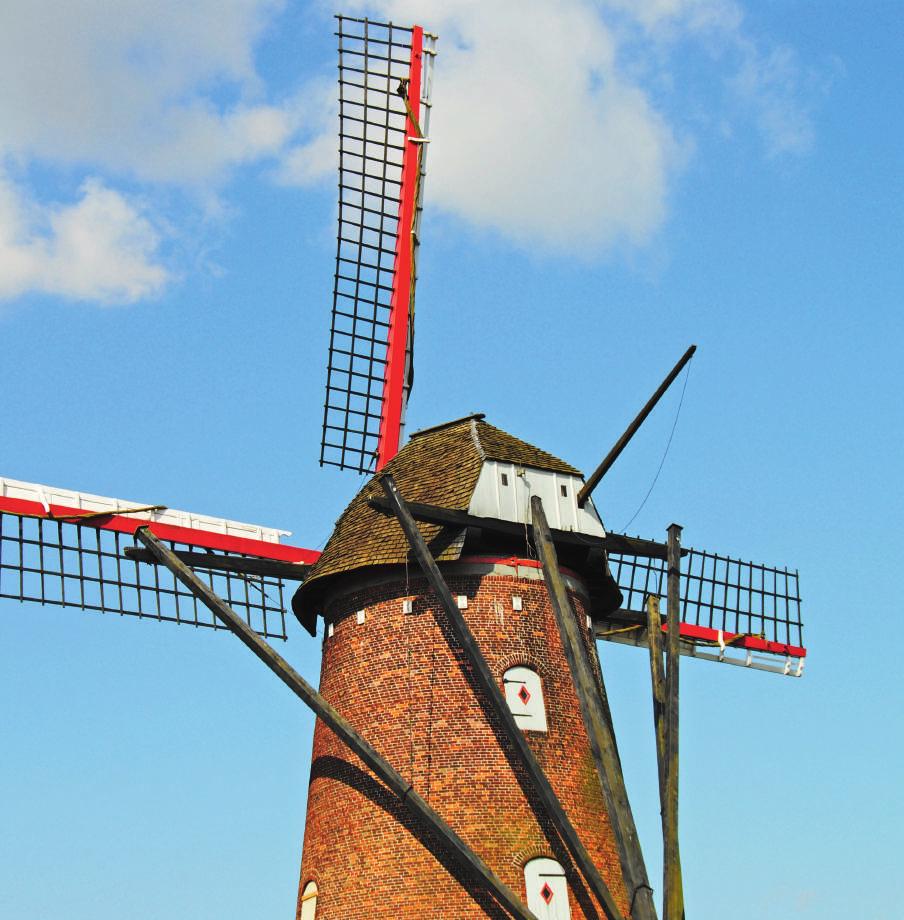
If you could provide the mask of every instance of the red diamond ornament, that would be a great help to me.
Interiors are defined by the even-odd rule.
[[[544,883],[543,887],[540,892],[540,895],[546,904],[550,903],[554,895],[554,893],[548,883]]]
[[[519,690],[517,694],[520,699],[525,706],[530,699],[531,695],[527,689],[525,685],[522,685]]]

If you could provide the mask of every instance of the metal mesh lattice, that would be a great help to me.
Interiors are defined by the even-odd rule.
[[[123,554],[124,547],[136,545],[133,537],[83,524],[0,512],[0,597],[169,621],[220,629],[212,613],[163,567],[131,560]],[[260,634],[269,638],[286,638],[283,579],[209,570],[195,566],[195,571]],[[200,550],[193,546],[169,543],[176,550]]]
[[[402,164],[405,145],[407,116],[404,99],[397,92],[400,82],[408,78],[411,58],[412,29],[337,16],[339,60],[339,228],[321,455],[319,462],[369,473],[374,469],[380,429],[401,195]]]
[[[680,619],[683,623],[732,634],[760,637],[767,641],[793,647],[803,647],[799,578],[797,572],[734,559],[709,552],[692,549],[681,559]],[[609,554],[611,572],[624,594],[623,610],[644,615],[646,595],[666,596],[666,564],[663,560],[615,554]]]

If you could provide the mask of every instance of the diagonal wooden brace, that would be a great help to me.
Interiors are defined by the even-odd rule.
[[[618,845],[623,873],[628,884],[632,904],[631,911],[634,920],[655,920],[656,912],[633,816],[628,799],[610,716],[601,695],[602,671],[595,679],[558,563],[555,549],[540,497],[534,495],[531,500],[532,525],[534,540],[542,566],[545,581],[578,698],[600,782]]]
[[[512,890],[501,881],[427,802],[414,790],[409,782],[357,732],[345,718],[295,670],[206,584],[165,545],[146,528],[140,528],[135,534],[158,562],[165,566],[291,690],[398,796],[401,803],[418,818],[482,881],[486,888],[512,916],[521,920],[536,920],[535,916]]]
[[[479,688],[492,709],[530,778],[541,802],[609,920],[624,920],[609,889],[578,836],[527,741],[515,722],[514,718],[471,631],[456,604],[448,587],[391,475],[386,473],[380,480],[392,510],[401,525],[412,551],[445,612],[448,624],[459,647],[467,657]]]

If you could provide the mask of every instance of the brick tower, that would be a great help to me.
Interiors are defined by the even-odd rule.
[[[408,553],[408,545],[397,521],[368,504],[383,491],[372,479],[344,512],[317,565],[292,602],[297,617],[312,632],[319,614],[326,621],[320,691],[390,762],[540,918],[594,918],[606,916],[576,868],[512,755],[511,745],[474,687],[464,660],[450,641],[438,603]],[[518,723],[585,846],[625,916],[630,910],[618,852],[543,575],[523,534],[504,536],[477,528],[419,524],[421,530]],[[429,833],[417,825],[396,799],[319,720],[315,732],[298,906],[299,920],[506,917]],[[577,508],[581,474],[570,465],[490,425],[479,414],[417,433],[386,468],[407,500],[522,524],[528,521],[530,495],[540,495],[553,528],[602,536],[603,527],[591,503]],[[578,547],[559,552],[567,587],[589,653],[595,656],[590,635],[591,619],[616,607],[619,595],[602,558]]]

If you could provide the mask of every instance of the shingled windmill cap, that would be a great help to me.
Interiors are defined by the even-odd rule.
[[[555,456],[486,422],[483,412],[473,414],[417,431],[383,470],[392,475],[406,500],[440,506],[450,510],[468,511],[483,468],[488,460],[582,480],[582,474],[577,468]],[[378,477],[367,482],[339,519],[331,536],[308,578],[292,598],[293,610],[304,627],[313,634],[316,629],[316,619],[328,588],[342,575],[365,568],[406,564],[409,546],[395,519],[371,507],[369,501],[384,495]],[[438,562],[458,561],[464,548],[465,532],[460,528],[420,523],[419,528]]]

